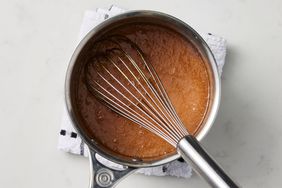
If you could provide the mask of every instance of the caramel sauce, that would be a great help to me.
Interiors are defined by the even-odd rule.
[[[108,34],[118,34],[126,36],[138,45],[142,50],[146,56],[147,60],[153,65],[167,92],[171,101],[190,134],[194,134],[200,127],[205,115],[209,102],[209,78],[205,64],[196,48],[188,41],[184,39],[181,35],[161,26],[145,24],[135,24],[117,28]],[[84,82],[84,76],[82,71],[77,89],[78,97],[76,101],[79,108],[80,115],[86,127],[89,136],[112,151],[125,156],[140,158],[148,158],[162,156],[176,151],[175,149],[164,140],[148,131],[140,126],[118,115],[99,102],[87,89]]]

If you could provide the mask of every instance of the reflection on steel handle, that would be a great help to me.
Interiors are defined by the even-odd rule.
[[[211,187],[218,188],[237,188],[239,187],[223,170],[209,155],[202,147],[198,141],[192,136],[185,136],[178,144],[178,149],[177,147],[178,152],[183,158],[185,161],[192,165],[193,169],[209,183]]]
[[[89,188],[113,188],[124,178],[132,173],[136,170],[135,168],[127,167],[123,168],[125,169],[117,170],[111,169],[108,167],[99,162],[96,157],[96,152],[92,151],[90,151],[89,159],[90,161],[90,183]]]

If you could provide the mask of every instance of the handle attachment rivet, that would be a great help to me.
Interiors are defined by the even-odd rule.
[[[102,168],[98,170],[96,174],[96,181],[99,186],[103,187],[107,187],[111,185],[113,180],[114,180],[114,176],[113,172],[108,169],[104,168]]]

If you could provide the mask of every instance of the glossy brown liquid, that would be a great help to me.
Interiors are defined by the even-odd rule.
[[[190,134],[194,134],[199,128],[205,116],[209,101],[209,78],[205,64],[196,48],[190,42],[186,40],[178,34],[166,28],[154,25],[136,24],[122,27],[111,31],[111,34],[120,34],[126,36],[138,45],[142,50],[146,56],[148,61],[152,64],[161,80],[180,118],[181,118]],[[165,141],[136,124],[118,115],[99,102],[87,89],[84,82],[84,75],[82,70],[79,84],[77,89],[78,95],[77,104],[79,108],[81,118],[85,125],[89,136],[109,149],[115,152],[125,156],[140,158],[148,158],[162,156],[176,151],[175,149]]]

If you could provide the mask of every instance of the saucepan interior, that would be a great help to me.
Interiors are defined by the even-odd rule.
[[[66,102],[68,110],[75,127],[79,134],[90,149],[95,151],[104,157],[114,162],[125,165],[135,167],[142,167],[160,165],[169,162],[178,158],[179,156],[176,152],[169,155],[162,156],[143,159],[138,159],[121,155],[107,148],[88,135],[83,121],[79,118],[79,112],[76,101],[78,97],[77,89],[78,81],[78,77],[85,63],[93,44],[102,37],[106,33],[113,29],[127,24],[138,23],[147,23],[160,25],[168,28],[180,34],[188,40],[191,41],[201,54],[207,68],[210,80],[210,99],[208,109],[200,127],[197,131],[196,134],[197,139],[200,140],[207,134],[215,118],[219,104],[220,90],[219,78],[215,61],[211,52],[207,45],[199,35],[189,26],[183,22],[171,16],[159,12],[151,11],[134,11],[122,14],[109,19],[96,27],[84,38],[76,49],[71,59],[68,69],[65,88],[66,94]]]

